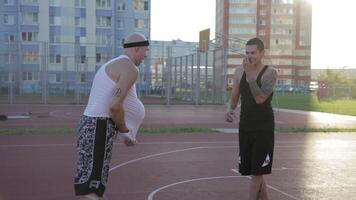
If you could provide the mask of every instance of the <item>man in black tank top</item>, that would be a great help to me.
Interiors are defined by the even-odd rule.
[[[265,181],[263,175],[271,173],[273,157],[274,141],[274,116],[271,102],[275,85],[277,78],[277,73],[275,68],[262,64],[262,59],[264,55],[264,44],[259,38],[252,38],[246,44],[246,54],[241,67],[236,69],[231,97],[230,109],[226,114],[226,121],[233,122],[238,101],[241,95],[241,106],[239,126],[239,172],[243,175],[251,175],[249,199],[252,200],[260,199],[264,200],[268,199]]]

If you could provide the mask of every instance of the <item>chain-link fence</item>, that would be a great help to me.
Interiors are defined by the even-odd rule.
[[[85,104],[88,98],[93,78],[98,68],[114,56],[112,52],[113,48],[109,45],[65,43],[29,42],[24,43],[6,42],[1,44],[0,53],[0,103],[34,103]],[[154,58],[150,64],[151,70],[142,69],[146,66],[140,66],[140,78],[137,82],[137,91],[141,99],[158,99],[158,103],[168,104],[179,103],[202,104],[220,104],[226,102],[226,51],[221,48],[213,48],[209,51],[203,52],[192,49],[183,53],[172,47],[164,47],[167,55],[159,59],[160,65],[155,67]]]
[[[226,100],[226,67],[225,63],[226,51],[223,49],[214,49],[206,52],[198,51],[192,54],[183,56],[172,57],[172,47],[167,47],[168,57],[163,72],[160,89],[154,92],[157,93],[162,97],[164,97],[167,104],[170,104],[178,102],[183,102],[195,104],[223,104]]]
[[[87,44],[85,45],[69,43],[51,44],[44,42],[33,42],[17,44],[13,42],[10,47],[9,43],[1,46],[9,45],[9,47],[0,53],[0,103],[53,103],[76,104],[86,103],[94,75],[98,68],[112,57],[112,47],[108,45]]]
[[[35,42],[5,42],[0,45],[0,103],[34,103],[85,104],[88,98],[93,78],[97,69],[114,56],[113,46],[105,44],[60,43]],[[150,47],[150,52],[161,48],[162,52],[157,52],[159,56],[151,54],[150,58],[140,66],[140,78],[137,82],[137,91],[141,99],[147,103],[172,104],[224,104],[229,98],[228,88],[231,88],[232,69],[231,65],[237,65],[233,62],[228,69],[228,55],[235,54],[244,55],[244,45],[246,41],[232,38],[228,40],[230,48],[226,49],[218,45],[222,41],[214,40],[209,45],[209,50],[205,52],[197,50],[196,45],[191,45],[191,48],[182,47],[166,46]],[[276,87],[276,92],[287,93],[308,93],[308,85],[290,85],[283,84]],[[270,64],[271,60],[267,58],[264,63]]]

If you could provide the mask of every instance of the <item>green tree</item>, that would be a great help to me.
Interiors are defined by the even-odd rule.
[[[348,85],[350,84],[350,80],[341,72],[343,71],[328,69],[326,69],[326,70],[322,72],[318,79],[318,81],[322,81],[328,84],[329,85]]]

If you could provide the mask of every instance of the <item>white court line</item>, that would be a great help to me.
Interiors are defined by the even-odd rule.
[[[205,180],[223,179],[230,178],[246,178],[248,177],[240,176],[220,176],[218,177],[208,177],[192,179],[182,181],[170,184],[159,188],[155,190],[149,194],[147,200],[153,200],[153,196],[160,191],[170,187],[186,183],[198,181]]]
[[[71,114],[73,113],[68,111],[63,113],[63,111],[59,110],[53,110],[55,111],[50,111],[49,114],[49,116],[53,117],[62,118],[66,118],[71,115],[73,115]]]
[[[201,149],[208,149],[227,148],[236,148],[236,146],[206,146],[204,147],[195,147],[191,148],[181,149],[165,152],[154,154],[153,154],[128,161],[121,164],[115,166],[108,171],[110,172],[121,167],[132,163],[150,158],[156,157],[169,154],[187,151]],[[180,182],[171,184],[167,186],[162,187],[150,193],[148,197],[148,200],[152,200],[154,195],[154,194],[163,189],[176,185],[189,182],[200,180],[203,180],[216,179],[220,177],[209,177],[207,178],[193,179]],[[272,186],[267,184],[267,187],[278,192],[287,196],[293,199],[298,200],[297,198],[276,188]],[[240,177],[238,176],[229,176],[225,177],[221,177],[219,178],[236,177]]]
[[[207,180],[221,179],[234,178],[246,178],[251,179],[250,177],[246,176],[221,176],[217,177],[208,177],[193,179],[186,180],[178,182],[163,186],[151,192],[148,196],[147,200],[153,200],[154,195],[161,191],[170,187],[171,187],[182,184],[187,183],[198,181]],[[292,199],[297,200],[299,199],[295,197],[274,187],[270,185],[267,184],[266,186],[271,189],[276,191]]]
[[[280,193],[284,195],[289,197],[290,198],[295,200],[299,200],[298,198],[293,196],[293,195],[287,193],[279,189],[268,184],[266,184],[267,187]],[[236,169],[232,169],[232,171],[239,174],[238,170]],[[247,178],[251,179],[250,175],[249,177],[248,175]]]
[[[197,147],[181,149],[165,152],[154,154],[153,154],[146,156],[131,160],[128,161],[121,164],[115,166],[110,169],[109,172],[110,172],[118,168],[135,162],[143,160],[150,158],[156,157],[169,154],[181,152],[193,150],[200,149],[208,149],[227,148],[236,148],[236,146],[207,146],[205,147]]]

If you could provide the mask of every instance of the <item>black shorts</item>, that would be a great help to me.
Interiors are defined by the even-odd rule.
[[[108,179],[109,165],[111,160],[114,134],[116,134],[115,125],[110,118],[98,117],[93,117],[83,116],[81,119],[78,131],[77,150],[77,167],[74,181],[75,195],[85,195],[91,193],[96,193],[100,197],[102,197],[106,187]]]
[[[259,175],[270,174],[272,169],[273,158],[274,144],[274,122],[266,123],[265,121],[264,123],[246,124],[240,123],[239,132],[239,159],[238,157],[239,172],[243,175]]]

